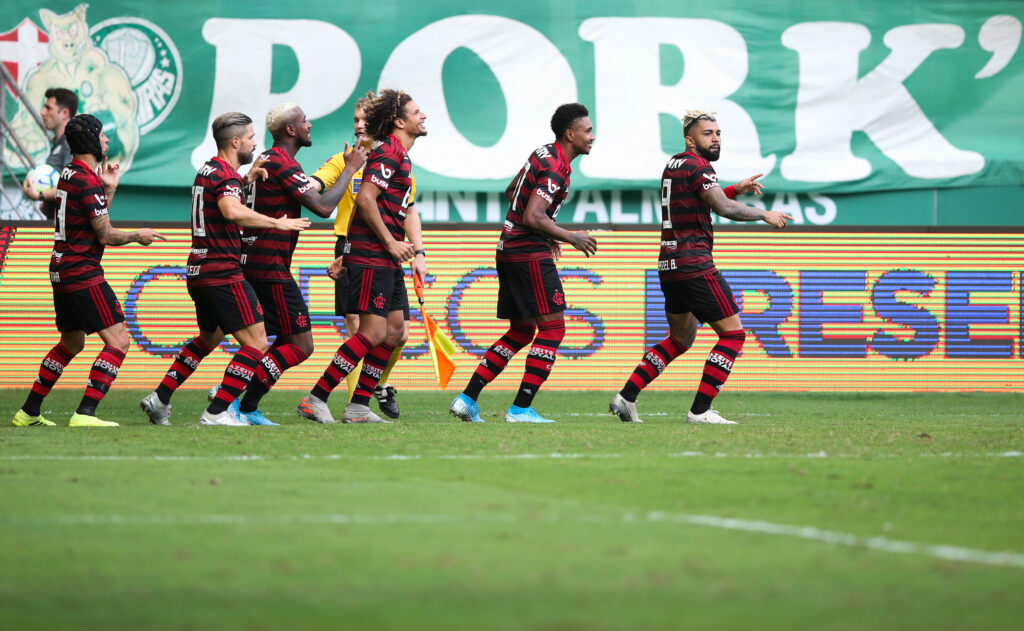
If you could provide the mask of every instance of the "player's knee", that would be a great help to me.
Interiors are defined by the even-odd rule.
[[[314,352],[314,342],[312,336],[307,337],[309,338],[301,338],[293,342],[298,349],[308,358]]]
[[[559,319],[539,323],[538,328],[538,336],[539,338],[542,334],[544,338],[554,341],[560,342],[565,338],[566,330],[564,319]]]
[[[67,352],[71,356],[73,357],[80,353],[84,348],[84,337],[80,340],[62,340],[60,344]]]
[[[724,332],[719,335],[720,339],[724,342],[731,342],[731,344],[737,348],[741,348],[743,345],[746,338],[746,333],[744,329],[736,329],[738,330]]]

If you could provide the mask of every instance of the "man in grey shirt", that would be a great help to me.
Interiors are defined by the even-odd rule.
[[[45,91],[45,100],[41,113],[46,128],[54,132],[55,136],[46,162],[59,172],[72,161],[72,154],[67,140],[64,135],[65,127],[69,120],[78,113],[78,97],[73,91],[63,88],[51,88]],[[52,219],[56,208],[56,186],[44,191],[38,191],[27,178],[23,183],[23,189],[25,196],[34,201],[41,201],[40,209],[47,219]]]

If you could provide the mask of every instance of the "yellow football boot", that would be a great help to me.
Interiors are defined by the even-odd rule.
[[[44,418],[41,414],[36,416],[31,416],[20,409],[16,412],[11,424],[16,427],[39,426],[54,426],[54,423]]]
[[[101,420],[94,416],[80,414],[76,412],[70,419],[69,423],[69,427],[115,427],[120,425],[115,422],[110,422]]]

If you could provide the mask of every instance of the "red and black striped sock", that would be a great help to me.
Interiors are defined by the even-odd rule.
[[[335,387],[355,368],[359,361],[365,357],[373,347],[368,338],[357,332],[344,343],[338,350],[331,363],[311,391],[311,394],[326,402]]]
[[[31,416],[39,416],[42,402],[60,377],[65,367],[71,362],[74,357],[62,344],[58,343],[49,352],[41,363],[38,375],[22,408],[25,413]]]
[[[105,345],[95,360],[90,372],[84,395],[76,412],[83,415],[94,416],[96,408],[107,392],[117,376],[126,354],[119,349]]]
[[[368,405],[374,389],[379,382],[386,368],[395,346],[383,343],[371,350],[363,359],[363,367],[358,379],[358,383],[351,400],[353,404]]]
[[[198,367],[200,362],[212,351],[202,340],[200,336],[196,336],[182,348],[156,390],[157,395],[162,403],[168,404],[173,393]]]
[[[539,389],[549,375],[556,358],[556,352],[566,333],[564,320],[560,319],[539,323],[537,336],[534,340],[526,360],[526,365],[524,376],[514,402],[516,407],[529,407]]]
[[[533,339],[537,328],[531,323],[518,323],[511,325],[507,332],[487,350],[465,389],[463,394],[476,401],[484,387],[492,381],[501,373],[513,356]]]
[[[262,357],[257,367],[254,379],[250,383],[240,403],[240,410],[244,412],[251,412],[257,409],[261,399],[273,386],[286,370],[302,363],[308,356],[300,347],[292,343],[284,343],[279,345],[275,342],[267,354]]]
[[[689,346],[684,346],[669,335],[665,339],[648,350],[619,393],[626,401],[635,402],[640,392],[655,379],[659,376],[671,361],[688,350]]]
[[[729,376],[743,345],[746,335],[743,329],[721,333],[717,344],[713,347],[706,361],[701,382],[690,410],[695,414],[702,414],[710,408],[712,401],[717,395]]]
[[[241,393],[249,384],[256,372],[263,354],[257,348],[249,346],[242,346],[231,360],[225,371],[224,377],[214,399],[207,408],[207,412],[211,415],[215,415],[225,411],[228,407]]]

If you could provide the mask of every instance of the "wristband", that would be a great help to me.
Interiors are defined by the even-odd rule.
[[[424,249],[419,249],[414,251],[414,256],[417,255],[423,255],[425,258],[426,254]]]
[[[727,198],[732,199],[736,199],[737,195],[734,185],[730,185],[723,190]]]

